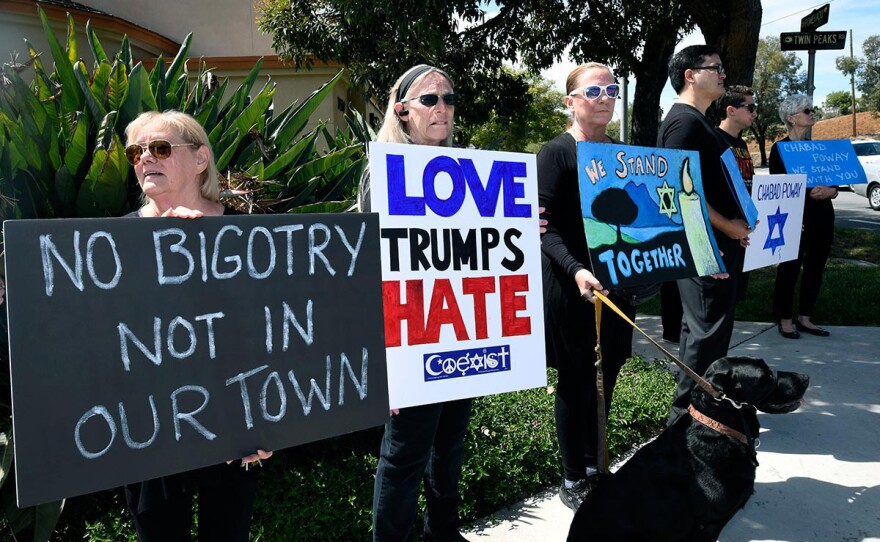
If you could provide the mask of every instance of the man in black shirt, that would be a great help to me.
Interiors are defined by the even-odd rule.
[[[757,106],[754,99],[754,93],[750,87],[741,85],[734,85],[727,88],[724,95],[715,102],[715,111],[719,120],[719,126],[715,129],[726,146],[731,149],[737,162],[738,168],[749,194],[752,192],[752,183],[755,169],[751,154],[746,143],[741,137],[741,133],[752,125],[757,116]],[[743,272],[741,265],[737,270],[737,301],[745,300],[749,276],[749,272]]]
[[[729,272],[729,278],[697,277],[677,280],[683,311],[680,340],[680,357],[683,362],[701,375],[715,359],[726,356],[733,329],[736,294],[736,271],[741,265],[743,251],[740,242],[747,243],[750,231],[723,174],[720,157],[726,146],[704,114],[713,102],[724,94],[724,70],[719,50],[711,46],[698,45],[685,48],[671,58],[668,69],[670,81],[679,98],[663,121],[657,143],[658,147],[699,151],[702,182],[711,225],[719,249],[723,254],[724,265]],[[681,374],[669,418],[670,425],[681,415],[687,412],[693,382],[687,375]]]

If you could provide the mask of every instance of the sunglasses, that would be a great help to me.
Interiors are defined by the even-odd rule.
[[[750,113],[754,113],[757,109],[757,104],[752,103],[754,104],[743,104],[735,107],[740,108],[746,108]]]
[[[691,67],[692,70],[714,70],[719,75],[724,74],[725,72],[724,66],[720,64],[713,64],[715,65]]]
[[[620,98],[621,86],[615,83],[602,86],[594,85],[586,86],[579,90],[573,91],[569,96],[573,96],[581,92],[586,99],[595,100],[599,99],[603,91],[608,98],[613,99]]]
[[[801,111],[798,112],[808,115],[812,114],[815,111],[811,108],[806,108]]]
[[[164,160],[170,157],[174,147],[191,147],[198,148],[199,145],[191,143],[177,144],[173,144],[165,140],[158,139],[149,142],[145,145],[137,144],[132,144],[126,147],[125,152],[126,157],[130,164],[137,165],[140,161],[141,156],[145,150],[149,150],[150,154],[157,159]]]
[[[425,94],[421,95],[416,98],[408,98],[400,101],[401,104],[416,99],[424,106],[431,107],[436,106],[441,97],[447,106],[456,106],[456,97],[454,93],[449,93],[441,96],[434,94]]]

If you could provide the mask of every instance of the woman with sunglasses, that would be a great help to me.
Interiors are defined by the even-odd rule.
[[[593,290],[609,293],[592,273],[580,206],[577,160],[577,142],[619,143],[606,134],[606,126],[611,121],[620,89],[609,67],[596,63],[586,63],[575,68],[567,78],[565,103],[571,115],[571,125],[566,132],[547,143],[537,155],[539,199],[548,223],[542,239],[542,255],[547,362],[559,371],[554,410],[564,476],[559,492],[562,502],[575,511],[597,481],[597,456],[598,438],[595,346],[597,342]],[[613,312],[607,310],[602,320],[603,373],[606,416],[620,368],[632,352],[632,328]],[[635,306],[612,291],[611,300],[631,318],[635,318]]]
[[[469,421],[472,399],[467,399],[400,409],[394,412],[384,429],[374,488],[373,511],[373,541],[402,542],[408,539],[416,517],[420,485],[424,480],[426,507],[423,529],[423,540],[439,542],[467,541],[458,531],[458,486],[463,458],[464,439]],[[451,147],[456,100],[451,79],[440,69],[426,65],[418,65],[405,72],[391,88],[383,123],[377,135],[377,141],[383,142]],[[368,168],[361,181],[359,197],[361,211],[370,212],[370,181]]]
[[[189,541],[193,514],[193,497],[196,492],[199,496],[198,540],[247,542],[258,470],[243,467],[271,456],[271,452],[259,451],[237,462],[213,466],[125,486],[126,503],[132,515],[138,538],[142,542]],[[125,128],[128,145],[125,150],[144,195],[144,206],[127,216],[140,217],[175,217],[188,218],[236,214],[240,213],[219,203],[218,175],[207,134],[198,121],[184,112],[144,112]]]
[[[773,315],[779,319],[778,330],[784,338],[799,339],[801,332],[823,337],[831,334],[814,324],[812,318],[822,282],[825,265],[829,256],[833,240],[835,216],[831,200],[837,196],[838,188],[829,186],[817,186],[806,190],[803,217],[803,224],[798,258],[778,264],[773,301]],[[800,93],[788,97],[781,103],[778,110],[780,118],[787,128],[788,136],[779,141],[797,141],[806,140],[810,129],[815,123],[811,98]],[[769,160],[769,170],[771,174],[787,173],[775,142],[771,149]],[[797,320],[792,321],[794,291],[802,267],[803,271],[799,293],[799,306]]]

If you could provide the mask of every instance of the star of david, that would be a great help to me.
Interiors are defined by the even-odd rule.
[[[659,212],[666,215],[669,218],[678,212],[674,200],[675,189],[669,186],[665,180],[662,187],[658,187],[657,190],[660,200]]]
[[[764,249],[771,249],[771,254],[775,254],[775,250],[780,247],[785,246],[784,233],[784,226],[789,214],[780,212],[780,207],[778,206],[775,214],[768,215],[768,222],[769,230],[767,238],[763,246]],[[774,229],[778,226],[778,237],[773,237]]]

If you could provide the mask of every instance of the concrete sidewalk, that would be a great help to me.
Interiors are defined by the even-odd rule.
[[[760,414],[762,429],[755,492],[745,508],[734,517],[721,534],[720,542],[774,541],[797,542],[880,542],[880,361],[880,327],[827,327],[832,336],[823,338],[803,334],[799,340],[784,339],[776,331],[775,324],[736,322],[730,355],[749,355],[763,358],[773,368],[807,373],[812,377],[805,404],[795,413],[778,416]],[[553,487],[541,493],[469,526],[464,533],[468,539],[477,542],[564,541],[573,513],[561,503]],[[662,354],[643,337],[634,337],[634,351],[647,359],[661,358]],[[660,337],[659,317],[639,316],[637,323],[653,337]]]

